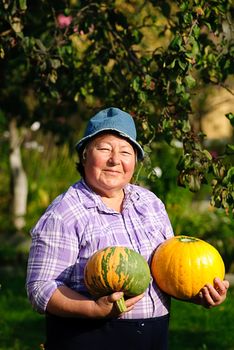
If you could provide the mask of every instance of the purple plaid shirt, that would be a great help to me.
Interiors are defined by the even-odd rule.
[[[129,184],[125,187],[125,198],[122,212],[118,213],[106,206],[98,195],[89,188],[83,179],[73,185],[64,193],[54,200],[32,230],[32,243],[29,256],[27,278],[27,289],[29,298],[33,306],[40,312],[45,312],[49,300],[55,290],[61,285],[65,285],[80,293],[88,295],[84,282],[84,267],[89,257],[98,250],[110,246],[126,246],[138,252],[150,263],[152,253],[159,244],[173,235],[172,228],[163,204],[151,191],[135,185]],[[151,283],[142,300],[137,303],[132,311],[124,314],[122,318],[147,318],[161,316],[167,314],[169,309],[169,298],[159,290],[151,278]]]

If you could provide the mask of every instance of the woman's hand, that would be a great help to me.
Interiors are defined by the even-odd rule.
[[[116,301],[120,299],[123,295],[123,293],[121,292],[115,292],[110,295],[102,297],[100,297],[97,301],[96,299],[94,314],[96,317],[105,318],[110,318],[117,317],[121,315],[121,313],[116,305]],[[128,312],[132,310],[137,302],[143,298],[144,294],[144,293],[137,296],[130,298],[126,300],[125,301],[126,308],[127,308],[125,312]]]
[[[55,291],[51,297],[47,305],[47,312],[58,316],[65,317],[76,317],[97,319],[98,318],[107,318],[118,317],[121,313],[116,305],[116,301],[120,299],[124,294],[121,292],[115,292],[110,295],[101,297],[95,301],[90,299],[83,295],[71,289],[66,286],[59,286]],[[144,294],[143,294],[127,299],[125,303],[127,310],[124,312],[128,312],[133,309],[136,303],[143,298]]]
[[[227,291],[229,287],[229,282],[226,280],[221,281],[219,278],[215,278],[214,281],[214,285],[212,286],[211,284],[207,284],[202,288],[198,294],[192,301],[197,304],[201,305],[206,308],[211,308],[219,305],[226,299]]]

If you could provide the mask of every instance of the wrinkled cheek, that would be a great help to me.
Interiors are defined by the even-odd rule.
[[[131,179],[134,173],[135,169],[135,167],[129,167],[129,168],[125,170],[125,174],[127,178]]]
[[[97,178],[99,177],[101,172],[100,167],[96,166],[95,165],[97,164],[92,164],[92,165],[87,163],[85,167],[85,173],[87,178]]]

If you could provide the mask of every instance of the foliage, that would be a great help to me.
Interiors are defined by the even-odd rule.
[[[71,153],[67,144],[60,145],[56,145],[54,138],[51,134],[45,138],[39,131],[37,137],[35,134],[36,145],[36,149],[30,147],[30,142],[27,149],[23,148],[23,158],[26,170],[29,177],[28,213],[27,211],[26,220],[27,224],[25,228],[28,231],[35,224],[39,217],[45,210],[51,202],[56,197],[63,192],[66,191],[69,186],[77,181],[80,177],[75,168],[76,159],[76,155]]]
[[[27,139],[22,150],[22,156],[26,171],[29,179],[28,206],[27,210],[25,232],[29,232],[30,228],[35,224],[39,217],[45,210],[52,200],[59,194],[65,191],[69,185],[75,182],[79,179],[79,175],[75,169],[76,155],[71,153],[67,144],[61,145],[56,145],[56,141],[51,133],[45,136],[39,131],[34,131],[32,137]],[[11,225],[9,205],[10,198],[9,187],[9,179],[8,175],[9,169],[7,155],[9,152],[9,147],[4,141],[0,150],[1,165],[0,170],[0,180],[1,184],[0,191],[0,209],[1,213],[0,226],[0,235],[6,233],[14,233],[15,229]],[[0,257],[3,250],[7,252],[8,248],[3,246],[3,242],[1,242]]]
[[[150,1],[136,0],[132,2],[116,1],[105,1],[97,2],[72,0],[68,1],[20,0],[3,0],[0,5],[0,13],[2,20],[0,26],[0,69],[2,77],[2,88],[0,93],[1,117],[5,126],[11,118],[17,118],[19,126],[28,127],[34,120],[39,120],[43,129],[60,135],[58,142],[70,140],[69,136],[74,136],[74,129],[81,125],[81,120],[71,116],[78,111],[85,117],[101,107],[116,105],[131,112],[135,118],[140,130],[140,139],[150,157],[152,141],[156,138],[164,140],[170,144],[179,140],[183,146],[183,152],[177,166],[179,172],[178,184],[187,187],[192,191],[199,191],[202,184],[213,179],[212,204],[232,212],[234,202],[233,167],[230,156],[233,152],[233,144],[228,145],[225,154],[215,160],[203,146],[204,135],[194,133],[190,120],[194,113],[192,102],[194,95],[200,93],[204,84],[209,84],[226,87],[231,93],[231,88],[226,85],[233,72],[232,2],[228,0],[204,0]],[[144,164],[149,173],[153,167],[148,156]],[[233,126],[233,114],[231,110],[227,116]]]

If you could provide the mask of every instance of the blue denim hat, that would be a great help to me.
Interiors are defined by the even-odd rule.
[[[144,151],[140,145],[136,140],[136,136],[137,136],[135,124],[133,119],[130,114],[123,111],[118,108],[111,107],[111,108],[106,109],[99,112],[93,117],[89,120],[84,136],[76,145],[77,151],[87,142],[100,133],[107,131],[108,132],[114,132],[128,140],[137,151],[138,158],[139,160],[143,159],[144,155]]]

